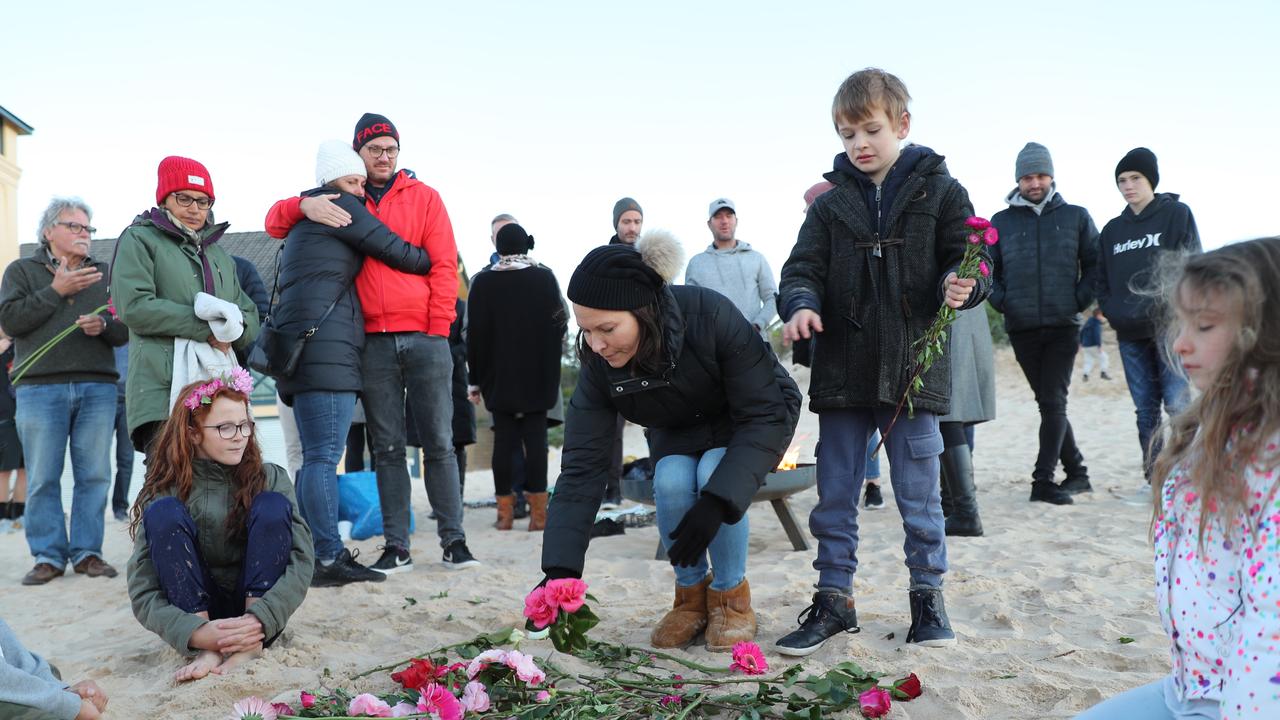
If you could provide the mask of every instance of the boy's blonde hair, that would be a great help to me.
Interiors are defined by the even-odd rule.
[[[1232,244],[1204,254],[1188,256],[1172,275],[1165,271],[1166,307],[1194,311],[1183,306],[1183,291],[1199,296],[1216,292],[1227,302],[1239,325],[1235,344],[1214,381],[1187,409],[1169,421],[1170,438],[1155,462],[1153,476],[1156,490],[1179,466],[1183,466],[1201,501],[1200,542],[1204,541],[1206,524],[1216,513],[1228,518],[1240,517],[1255,500],[1248,497],[1243,473],[1251,466],[1265,471],[1278,467],[1280,453],[1271,443],[1280,430],[1280,236]],[[1154,493],[1155,520],[1160,521],[1163,512],[1161,492]],[[1177,323],[1170,323],[1169,335],[1176,334]],[[1270,490],[1273,494],[1280,485],[1280,477]]]
[[[834,98],[832,108],[833,123],[838,124],[842,118],[856,123],[868,119],[877,108],[883,109],[896,130],[904,113],[908,112],[910,96],[905,85],[898,77],[879,68],[866,68],[851,75],[843,81]]]

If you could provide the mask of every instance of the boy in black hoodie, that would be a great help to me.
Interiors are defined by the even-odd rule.
[[[1136,408],[1138,434],[1144,461],[1144,474],[1150,480],[1151,464],[1159,452],[1160,440],[1155,431],[1161,421],[1161,403],[1171,416],[1183,410],[1188,400],[1187,382],[1178,369],[1170,365],[1168,350],[1160,340],[1153,312],[1152,294],[1139,292],[1150,286],[1161,252],[1199,253],[1202,249],[1193,215],[1177,194],[1153,192],[1159,181],[1157,158],[1148,148],[1138,147],[1126,154],[1115,168],[1116,183],[1128,206],[1105,226],[1100,237],[1098,303],[1117,335],[1127,384]]]
[[[925,333],[943,303],[960,310],[975,306],[986,298],[991,282],[956,277],[969,233],[964,222],[974,213],[965,189],[948,174],[942,157],[923,146],[898,147],[910,131],[909,94],[899,78],[873,67],[847,77],[835,97],[831,117],[846,150],[835,157],[834,170],[825,176],[836,187],[814,199],[783,271],[779,303],[787,342],[815,338],[809,405],[820,417],[817,469],[818,503],[810,514],[810,528],[817,540],[818,591],[802,617],[800,628],[777,641],[778,652],[794,656],[811,654],[834,634],[858,631],[852,591],[858,543],[858,496],[864,479],[867,438],[877,429],[884,433],[910,380],[914,343]],[[945,354],[923,376],[923,388],[914,397],[914,417],[904,411],[885,438],[892,488],[906,530],[905,557],[910,576],[909,599],[912,622],[905,641],[934,648],[956,642],[942,602],[942,578],[947,568],[939,482],[939,456],[944,449],[937,417],[950,411],[950,360]]]

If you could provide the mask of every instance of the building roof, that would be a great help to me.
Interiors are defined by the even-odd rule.
[[[15,125],[20,135],[28,135],[32,133],[34,129],[29,125],[11,113],[2,106],[0,106],[0,118],[7,120]]]
[[[243,257],[253,263],[270,293],[274,276],[278,249],[281,242],[272,238],[264,232],[252,232],[226,233],[216,244],[231,255]],[[110,264],[114,258],[116,239],[94,239],[91,245],[90,254],[94,259]],[[20,248],[20,256],[24,258],[33,255],[39,243],[23,243]]]

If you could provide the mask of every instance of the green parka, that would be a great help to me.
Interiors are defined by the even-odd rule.
[[[192,488],[185,504],[195,524],[199,538],[199,550],[215,582],[224,589],[236,588],[245,554],[245,542],[231,542],[225,530],[226,519],[231,510],[233,481],[229,468],[212,461],[194,459]],[[292,506],[292,548],[288,565],[279,580],[248,611],[261,621],[265,638],[272,638],[284,628],[288,620],[304,600],[313,575],[315,559],[311,531],[300,515],[288,472],[279,466],[267,463],[263,467],[267,480],[265,490],[284,494]],[[128,589],[134,615],[144,627],[158,635],[182,654],[189,655],[195,652],[189,645],[191,635],[207,621],[170,604],[161,586],[144,528],[140,523],[135,539],[134,550],[127,567]]]
[[[205,342],[212,333],[208,323],[194,315],[195,296],[201,291],[238,305],[244,314],[244,332],[232,345],[237,349],[248,349],[260,332],[257,308],[238,282],[234,260],[216,244],[227,228],[227,223],[215,224],[211,220],[193,237],[178,227],[165,210],[155,208],[138,216],[120,236],[111,270],[111,296],[120,319],[130,329],[126,400],[129,432],[148,422],[163,422],[170,414],[169,400],[173,374],[174,338],[179,337]]]

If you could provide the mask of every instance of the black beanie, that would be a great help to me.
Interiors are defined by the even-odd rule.
[[[1138,172],[1147,179],[1154,190],[1158,184],[1159,178],[1157,159],[1154,153],[1145,147],[1139,147],[1131,150],[1124,156],[1116,167],[1115,174],[1117,181],[1120,174],[1131,171]]]
[[[495,249],[499,255],[513,255],[524,254],[534,247],[534,238],[528,234],[519,224],[509,223],[500,228],[495,238]]]
[[[657,271],[645,264],[640,252],[630,245],[614,244],[595,248],[582,260],[572,274],[567,291],[568,297],[573,303],[600,310],[632,310],[655,302],[664,281]]]
[[[393,123],[383,115],[370,113],[365,113],[356,124],[352,146],[357,152],[369,141],[375,138],[385,136],[391,137],[399,143],[399,135]]]

